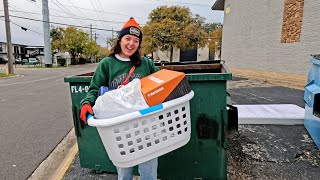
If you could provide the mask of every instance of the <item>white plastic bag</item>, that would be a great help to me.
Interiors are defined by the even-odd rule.
[[[141,84],[139,79],[133,79],[131,82],[119,89],[112,90],[105,93],[101,96],[98,97],[93,108],[95,118],[102,119],[112,118],[139,110],[149,107],[146,102],[141,92]]]

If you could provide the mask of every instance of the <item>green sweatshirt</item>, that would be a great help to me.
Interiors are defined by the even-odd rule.
[[[88,104],[92,106],[94,105],[98,95],[99,88],[102,86],[106,86],[110,88],[115,89],[125,80],[129,73],[129,72],[133,65],[131,61],[122,61],[113,56],[105,58],[101,60],[97,67],[91,80],[90,87],[88,92],[86,96],[81,102],[81,106],[84,104]],[[151,60],[146,58],[142,57],[142,61],[140,65],[136,67],[134,71],[129,80],[130,81],[136,78],[140,79],[153,73],[159,70],[158,69]]]

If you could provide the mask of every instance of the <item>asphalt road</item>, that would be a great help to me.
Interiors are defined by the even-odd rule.
[[[280,86],[275,86],[270,84],[255,80],[235,77],[233,77],[233,80],[228,82],[228,92],[230,93],[232,104],[243,104],[241,105],[250,104],[294,104],[303,108],[304,108],[305,104],[303,100],[304,91]]]
[[[64,82],[63,78],[70,75],[76,75],[88,72],[92,72],[95,68],[95,64],[91,65],[75,66],[68,68],[39,69],[27,68],[16,68],[15,72],[18,76],[10,78],[0,78],[0,168],[0,179],[5,180],[16,180],[27,179],[39,165],[50,153],[65,136],[73,126],[71,108],[71,99],[69,89],[69,84]],[[1,72],[4,72],[4,67],[2,64],[0,67]]]

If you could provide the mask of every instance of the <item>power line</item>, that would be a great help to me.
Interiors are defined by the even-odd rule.
[[[81,26],[71,24],[59,23],[50,21],[48,22],[52,24],[63,25],[68,26],[72,26],[76,27],[89,29],[91,27]],[[29,18],[17,16],[11,15],[9,16],[22,19],[30,20],[32,21],[45,22],[42,20]],[[105,29],[97,28],[91,28],[95,30],[110,31],[115,31],[113,30]]]
[[[183,38],[188,38],[188,39],[192,37],[193,36],[177,35],[160,35],[148,34],[144,34],[144,36],[163,37],[162,38],[176,37]],[[82,26],[70,25],[59,23],[50,22],[48,23],[56,24],[60,24],[70,26],[72,26],[84,28],[91,28],[89,27]],[[210,37],[209,35],[209,37],[205,37],[199,38],[197,39],[213,39],[213,40],[215,39],[220,40],[221,38]],[[18,17],[16,18],[28,19],[26,20],[42,21],[42,20],[31,19],[29,18]],[[112,30],[102,29],[96,28],[92,28],[92,29],[108,31],[114,31]],[[43,34],[38,32],[30,29],[27,30],[29,30],[36,33],[43,35],[45,34]],[[14,23],[11,21],[13,24],[17,26],[21,27],[23,27],[19,25],[15,23]],[[2,19],[1,19],[1,20],[5,21]],[[13,17],[15,17],[14,15]]]
[[[71,12],[66,8],[64,6],[60,5],[52,0],[50,0],[50,2],[48,1],[51,5],[55,6],[60,9],[56,9],[51,7],[50,9],[54,10],[58,12],[62,12],[62,13],[76,17],[77,17],[76,15]],[[78,20],[79,24],[85,24],[85,23],[79,20],[79,22]],[[68,22],[74,23],[69,19],[68,20],[67,18]]]
[[[102,13],[101,13],[96,9],[95,4],[92,0],[90,0],[90,2],[92,6],[96,11],[96,12],[99,17],[100,18],[103,19],[103,16]],[[102,26],[107,29],[107,28],[103,22],[102,25]],[[99,5],[96,6],[99,8]],[[101,18],[101,17],[102,17],[102,18]]]
[[[98,11],[102,10],[102,6],[100,5],[95,1],[94,2],[91,0],[90,1],[90,2],[93,6],[94,9],[96,9],[94,5],[95,3],[97,7],[98,12],[97,10],[97,12],[98,16],[102,19],[105,20],[104,17],[104,15],[100,12]],[[109,27],[108,23],[106,27],[105,23],[101,23],[104,28],[109,29],[110,29],[110,25]],[[103,32],[103,33],[106,37],[108,35]],[[99,9],[100,6],[101,9]]]
[[[94,0],[94,1],[96,5],[98,10],[101,11],[102,11],[102,6],[100,1],[98,1]],[[105,20],[103,14],[99,12],[98,13],[101,17],[101,19]],[[102,23],[105,28],[106,28],[105,25],[105,23]],[[110,27],[107,23],[108,28],[110,28]]]
[[[55,15],[51,15],[50,13],[50,16],[55,17],[67,18],[74,19],[79,19],[86,20],[95,21],[104,22],[113,23],[117,23],[122,24],[126,22],[122,21],[124,22],[116,21],[110,21],[106,20],[106,21],[99,19],[86,18],[80,17],[63,16]],[[42,15],[41,13],[37,13],[25,11],[13,10],[10,11],[13,12],[19,12],[29,14],[33,14]],[[4,11],[2,10],[0,10],[0,11]]]
[[[42,7],[38,6],[38,3],[37,5],[35,1],[27,0],[29,2],[35,6],[39,8],[40,8]]]
[[[118,15],[129,17],[132,17],[132,15],[123,14],[119,13],[116,13],[104,11],[99,11],[97,12],[105,13],[109,14]],[[86,8],[84,8],[76,6],[72,6],[64,4],[61,4],[64,6],[76,8],[87,10],[93,11],[97,11],[97,10]],[[135,17],[140,18],[146,19],[148,18],[142,17],[135,16]]]
[[[16,10],[17,11],[21,11],[21,9],[12,5],[12,4],[7,5],[10,7],[8,8],[15,9],[15,10],[9,10],[11,11],[15,11]],[[1,11],[3,11],[2,9]],[[33,18],[35,18],[34,16]]]
[[[40,1],[38,1],[26,0],[29,2],[33,5],[41,9],[42,9],[42,5],[39,5],[36,3]],[[69,13],[67,13],[58,9],[52,8],[50,8],[50,9],[60,12],[67,14],[71,14]],[[61,8],[57,6],[59,5],[55,5],[59,8]],[[31,12],[30,14],[32,14]],[[36,14],[35,12],[34,14]],[[73,15],[72,13],[71,15]],[[42,13],[41,14],[42,16]]]
[[[13,6],[14,5],[9,5],[9,8],[13,8],[17,10],[17,11],[21,11],[22,10],[18,8]],[[33,25],[37,27],[40,25],[38,24]],[[32,18],[36,18],[36,17],[31,15]],[[11,11],[15,11],[16,10],[12,10],[8,9]],[[25,16],[25,14],[21,15],[24,16]],[[22,14],[21,12],[20,14]]]
[[[86,16],[83,12],[78,9],[77,8],[78,11],[86,17]],[[73,6],[74,6],[72,2],[69,0],[67,1]]]
[[[11,23],[22,28],[22,30],[23,30],[27,31],[26,30],[42,35],[44,35],[44,34],[33,30],[29,28],[26,28],[20,25],[15,23],[12,21],[10,21]]]
[[[203,4],[193,3],[189,3],[178,1],[180,2],[176,1],[162,0],[157,0],[155,1],[160,1],[169,3],[182,4],[196,6],[200,6],[211,7],[211,5]]]

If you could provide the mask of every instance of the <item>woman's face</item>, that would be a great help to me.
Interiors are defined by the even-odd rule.
[[[136,52],[139,46],[140,41],[138,37],[131,35],[124,35],[121,39],[120,44],[121,48],[121,52],[120,56],[124,58],[128,58]]]

